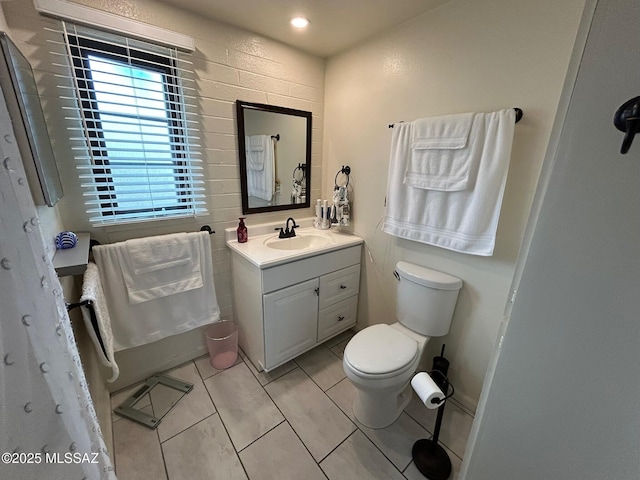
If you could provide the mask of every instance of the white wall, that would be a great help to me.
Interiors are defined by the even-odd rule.
[[[449,336],[431,340],[426,356],[428,366],[445,341],[457,398],[470,408],[475,408],[509,292],[514,266],[567,68],[584,1],[524,0],[454,0],[328,61],[325,88],[324,194],[328,194],[336,171],[345,163],[352,167],[354,231],[364,237],[369,251],[363,270],[358,326],[394,322],[395,286],[392,271],[396,261],[401,259],[448,272],[465,281]],[[508,179],[493,258],[475,257],[392,237],[381,232],[379,223],[383,216],[391,133],[387,124],[429,116],[470,111],[490,111],[517,106],[524,110],[524,119],[517,125]]]
[[[4,31],[8,33],[9,29],[4,16],[4,12],[0,9],[0,30]]]
[[[576,62],[580,62],[579,73],[566,88],[566,97],[571,99],[564,123],[558,122],[560,137],[557,147],[550,150],[536,201],[536,214],[531,219],[532,238],[529,249],[522,254],[518,266],[524,265],[519,290],[501,347],[496,349],[495,375],[488,377],[473,432],[472,449],[466,452],[462,476],[470,480],[604,479],[633,480],[640,478],[640,419],[638,415],[640,348],[640,245],[637,233],[640,229],[640,146],[637,138],[626,156],[619,153],[624,135],[613,126],[613,114],[623,102],[638,95],[637,68],[640,52],[635,46],[640,42],[640,4],[634,0],[598,0],[592,23],[590,14],[585,17],[585,27],[590,29],[588,39],[576,43]],[[596,2],[589,0],[589,14]]]
[[[180,231],[195,231],[207,223],[218,233],[212,237],[215,283],[223,319],[232,317],[230,254],[224,243],[224,228],[235,226],[241,213],[241,205],[234,102],[238,99],[311,111],[313,116],[312,175],[312,197],[319,195],[322,176],[322,159],[321,155],[324,100],[324,60],[252,33],[205,19],[201,17],[152,0],[133,0],[122,2],[84,0],[76,2],[195,37],[196,50],[193,55],[198,88],[198,104],[203,114],[200,126],[204,153],[208,215],[197,219],[161,221],[131,226],[92,228],[84,212],[80,187],[69,145],[56,83],[48,39],[54,37],[43,28],[57,28],[57,21],[41,16],[35,11],[31,0],[3,3],[4,12],[14,41],[29,60],[34,68],[65,193],[58,205],[62,221],[68,230],[88,231],[101,242],[114,242],[131,238]],[[247,224],[286,219],[287,213],[249,215]],[[311,210],[296,210],[294,216],[311,215]]]

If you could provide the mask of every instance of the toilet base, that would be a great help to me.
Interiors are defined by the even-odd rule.
[[[357,391],[353,404],[353,412],[355,417],[358,422],[367,427],[375,429],[385,428],[395,422],[409,403],[411,399],[412,393],[411,387],[408,383],[407,386],[399,393],[392,394],[375,391],[370,394],[362,390]]]
[[[442,447],[432,440],[421,439],[415,442],[412,449],[412,457],[415,465],[422,474],[430,480],[446,480],[450,477],[452,470],[452,465],[448,455]]]

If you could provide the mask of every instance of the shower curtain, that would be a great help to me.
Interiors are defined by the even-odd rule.
[[[116,478],[105,445],[90,396],[64,302],[62,289],[47,253],[6,107],[4,99],[0,94],[0,455],[0,478],[16,480],[50,480],[89,479],[112,480]]]

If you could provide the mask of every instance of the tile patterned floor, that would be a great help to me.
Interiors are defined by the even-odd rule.
[[[341,357],[352,332],[346,332],[269,373],[257,371],[242,353],[233,367],[222,371],[214,369],[205,356],[168,371],[168,375],[193,383],[194,389],[179,402],[154,431],[113,414],[116,474],[120,480],[286,479],[424,479],[411,460],[411,447],[418,438],[430,438],[436,411],[426,409],[415,396],[397,421],[386,429],[372,430],[358,423],[354,418],[351,407],[355,391],[343,372]],[[457,479],[473,417],[450,401],[446,407],[440,439],[450,456],[453,466],[452,479]],[[135,390],[135,386],[112,395],[112,408],[116,407]],[[141,406],[150,412],[164,402],[160,397],[141,399]]]

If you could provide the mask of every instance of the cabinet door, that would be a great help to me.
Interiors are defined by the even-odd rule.
[[[265,368],[269,369],[294,357],[317,343],[318,279],[313,279],[302,283],[267,294],[263,296],[264,314]]]
[[[337,302],[351,297],[359,293],[360,264],[353,266],[336,271],[320,277],[320,289],[319,308],[323,309]]]

